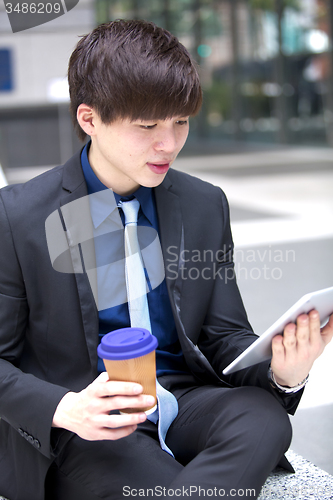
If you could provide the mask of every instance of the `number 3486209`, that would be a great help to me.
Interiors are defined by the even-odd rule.
[[[45,14],[45,13],[49,14],[53,13],[58,14],[61,12],[61,3],[44,3],[40,2],[36,3],[30,3],[24,2],[22,3],[18,2],[16,3],[5,3],[6,12],[9,14],[13,13],[22,14]]]

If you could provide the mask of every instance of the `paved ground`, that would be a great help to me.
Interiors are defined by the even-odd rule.
[[[239,284],[250,320],[256,332],[260,334],[305,293],[333,285],[333,149],[282,148],[235,152],[235,148],[229,148],[226,154],[195,155],[179,158],[174,166],[222,187],[226,193],[230,202],[232,226],[235,244],[235,259]],[[291,418],[294,430],[292,449],[324,470],[333,474],[333,354],[333,343],[315,364],[307,387],[296,415]],[[9,182],[23,181],[38,173],[38,169],[15,169],[7,171]]]

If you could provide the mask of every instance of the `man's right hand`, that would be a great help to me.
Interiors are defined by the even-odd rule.
[[[116,440],[128,436],[136,430],[138,424],[144,422],[147,418],[145,413],[141,411],[130,414],[108,414],[113,410],[121,410],[128,407],[135,408],[145,407],[155,403],[155,397],[141,394],[143,389],[141,385],[135,383],[110,381],[107,372],[102,372],[99,377],[86,388],[79,393],[69,392],[60,400],[54,415],[52,426],[66,429],[87,440]]]

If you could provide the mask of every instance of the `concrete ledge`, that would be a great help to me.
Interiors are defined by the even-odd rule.
[[[286,471],[282,469],[278,469],[271,473],[262,489],[258,500],[316,500],[327,500],[333,498],[333,476],[322,470],[291,450],[285,454],[295,469],[295,474]],[[9,500],[1,496],[0,500]]]
[[[324,471],[294,452],[290,450],[285,454],[295,470],[295,474],[286,471],[282,469],[278,469],[271,473],[263,487],[257,500],[293,500],[297,499],[302,500],[324,500],[333,498],[333,476]]]

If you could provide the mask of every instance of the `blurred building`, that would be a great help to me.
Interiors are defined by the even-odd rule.
[[[74,133],[68,111],[68,86],[66,80],[67,66],[70,55],[80,36],[90,31],[95,26],[95,17],[94,6],[91,0],[80,0],[79,4],[70,12],[46,24],[21,32],[13,33],[4,6],[5,2],[0,2],[0,163],[5,168],[15,167],[56,165],[68,159],[79,146],[79,142]]]
[[[64,161],[78,146],[68,115],[65,78],[68,58],[79,36],[90,30],[94,25],[119,18],[134,18],[151,20],[175,33],[199,63],[204,92],[204,104],[201,114],[192,120],[189,144],[206,145],[207,149],[231,143],[245,143],[333,145],[333,105],[332,50],[333,0],[80,0],[79,4],[69,13],[45,25],[19,33],[12,34],[4,9],[0,12],[0,162],[6,167],[50,165]]]

